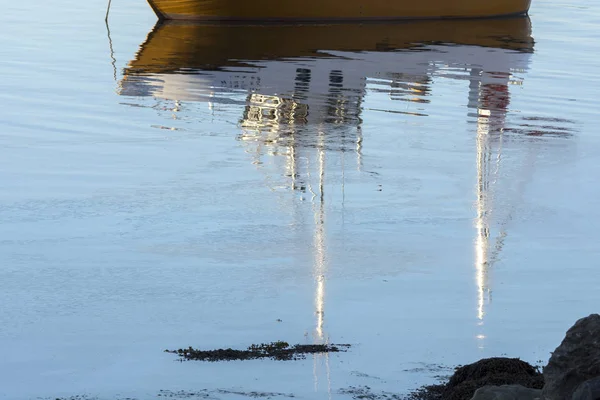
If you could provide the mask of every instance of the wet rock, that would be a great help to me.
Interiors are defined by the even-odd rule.
[[[516,358],[507,358],[500,357],[494,358],[483,359],[474,363],[458,368],[448,382],[443,398],[449,400],[469,400],[476,390],[482,387],[492,385],[496,386],[505,385],[521,385],[527,388],[541,389],[544,383],[542,374],[534,367],[528,363]]]
[[[519,385],[503,385],[501,386],[487,386],[477,389],[477,390],[471,400],[535,400],[540,399],[542,390],[529,388]]]
[[[528,388],[541,390],[544,384],[543,376],[537,369],[528,363],[519,359],[498,357],[483,359],[471,364],[457,368],[455,372],[445,384],[426,386],[412,393],[410,398],[416,400],[470,400],[478,389],[488,386],[517,385]]]
[[[579,385],[575,391],[573,395],[572,400],[600,400],[600,376],[595,378],[588,380]]]
[[[565,338],[552,354],[548,364],[543,371],[544,378],[546,383],[543,389],[543,400],[566,400],[571,399],[576,389],[584,382],[600,376],[600,315],[593,314],[577,321],[567,332]],[[581,389],[585,392],[586,388]]]

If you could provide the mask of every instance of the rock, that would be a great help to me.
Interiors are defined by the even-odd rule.
[[[571,400],[576,389],[584,382],[600,376],[600,315],[593,314],[579,320],[568,330],[562,343],[556,348],[543,372],[545,383],[543,390],[543,400]],[[586,387],[591,388],[591,386],[587,386],[580,389],[585,393]]]
[[[515,358],[508,358],[498,357],[479,360],[472,364],[466,365],[456,369],[455,372],[446,384],[442,394],[441,398],[445,400],[468,400],[473,396],[477,389],[487,386],[516,385],[520,385],[527,388],[540,389],[544,386],[543,375],[534,367],[526,362]]]
[[[504,385],[500,386],[486,386],[478,389],[475,393],[471,400],[536,400],[541,398],[542,389],[533,389],[518,385]]]
[[[600,376],[595,378],[588,380],[579,385],[572,396],[572,400],[600,400]]]

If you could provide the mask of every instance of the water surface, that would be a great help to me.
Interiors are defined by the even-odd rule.
[[[63,0],[50,4],[17,3],[9,4],[1,37],[0,132],[0,398],[13,400],[84,395],[98,399],[130,398],[243,398],[242,393],[290,394],[307,399],[351,398],[345,388],[369,386],[374,393],[403,393],[448,372],[433,365],[451,366],[490,356],[508,355],[543,364],[576,318],[598,311],[597,176],[600,171],[597,102],[600,9],[592,2],[534,1],[530,18],[476,22],[426,22],[382,25],[252,26],[158,24],[145,2],[114,2],[107,31],[103,3]],[[292,362],[179,363],[162,349],[185,347],[239,347],[277,339],[295,343],[351,343],[350,352]]]

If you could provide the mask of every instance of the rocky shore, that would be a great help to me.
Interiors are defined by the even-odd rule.
[[[413,400],[600,400],[600,315],[593,314],[579,320],[568,330],[564,339],[552,354],[547,365],[540,369],[518,359],[504,358],[495,358],[483,359],[469,365],[458,367],[448,381],[442,384],[426,386],[416,391],[409,398]]]

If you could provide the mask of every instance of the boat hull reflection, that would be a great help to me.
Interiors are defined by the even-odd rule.
[[[512,70],[527,68],[533,47],[530,23],[528,17],[485,21],[434,21],[397,24],[369,24],[281,26],[230,26],[169,22],[157,24],[135,57],[126,68],[120,89],[121,95],[146,96],[181,101],[232,102],[250,105],[243,118],[249,123],[261,124],[261,120],[303,124],[331,121],[358,123],[361,103],[368,79],[381,79],[418,101],[428,95],[431,77],[451,67],[479,70],[477,79],[496,79],[504,83]]]

